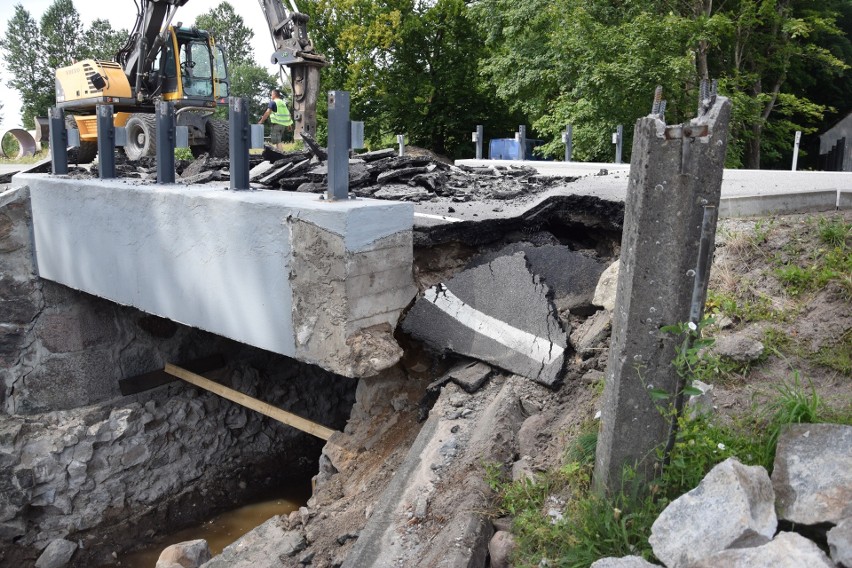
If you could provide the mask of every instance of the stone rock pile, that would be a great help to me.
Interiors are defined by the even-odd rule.
[[[672,502],[655,521],[649,541],[656,556],[668,568],[779,568],[852,566],[852,426],[825,424],[799,424],[788,427],[779,439],[772,477],[760,466],[745,466],[732,457],[714,467],[696,488]],[[638,557],[600,559],[591,568],[637,568],[657,566]]]

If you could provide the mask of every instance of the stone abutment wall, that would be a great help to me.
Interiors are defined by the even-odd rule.
[[[39,279],[35,271],[28,189],[24,186],[0,194],[0,380],[0,565],[28,565],[49,542],[59,537],[81,542],[83,549],[73,557],[76,565],[99,565],[101,556],[128,546],[134,539],[203,518],[216,509],[266,493],[288,480],[305,479],[316,472],[322,442],[180,381],[132,396],[121,397],[117,380],[161,368],[165,362],[181,362],[215,353],[223,354],[229,366],[217,372],[216,381],[336,429],[343,428],[353,403],[356,381],[109,302]]]

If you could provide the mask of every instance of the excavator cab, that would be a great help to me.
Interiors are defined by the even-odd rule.
[[[81,142],[75,157],[81,162],[92,161],[97,150],[96,105],[111,104],[115,112],[115,125],[125,127],[128,136],[124,152],[132,160],[156,154],[155,102],[160,100],[172,102],[177,112],[177,125],[188,127],[190,148],[195,156],[205,152],[215,157],[228,157],[228,123],[212,115],[219,105],[226,105],[230,91],[225,54],[208,32],[195,28],[169,24],[177,8],[188,0],[143,0],[134,29],[126,44],[117,54],[115,62],[85,60],[56,70],[56,106],[66,109],[66,126],[79,130]]]
[[[175,102],[176,107],[181,108],[187,106],[208,107],[226,103],[229,92],[229,84],[224,52],[205,32],[196,29],[179,27],[170,29],[170,39],[163,47],[152,68],[149,91],[158,93],[165,100]]]

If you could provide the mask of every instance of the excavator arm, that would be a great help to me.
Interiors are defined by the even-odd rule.
[[[186,4],[189,0],[141,0],[141,5],[137,3],[137,18],[132,32],[127,42],[117,55],[116,60],[123,68],[130,84],[134,87],[134,92],[140,101],[145,97],[142,80],[144,76],[149,73],[155,57],[166,42],[168,36],[167,31],[173,17],[178,8]]]
[[[298,11],[294,0],[290,0],[291,10],[286,9],[281,0],[258,0],[264,13],[275,48],[271,59],[272,63],[288,67],[292,90],[293,117],[295,130],[294,137],[299,140],[303,131],[312,137],[316,137],[316,107],[319,90],[319,69],[329,64],[323,56],[315,52],[307,32],[308,16]]]

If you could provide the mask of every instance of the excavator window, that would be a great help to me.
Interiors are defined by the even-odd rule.
[[[191,41],[181,45],[181,75],[183,86],[184,96],[213,97],[212,69],[212,59],[209,47],[206,42],[196,41]]]
[[[216,95],[220,103],[225,103],[227,98],[229,95],[229,85],[225,55],[224,51],[221,47],[217,46],[215,47],[216,73],[216,78],[217,86]]]

